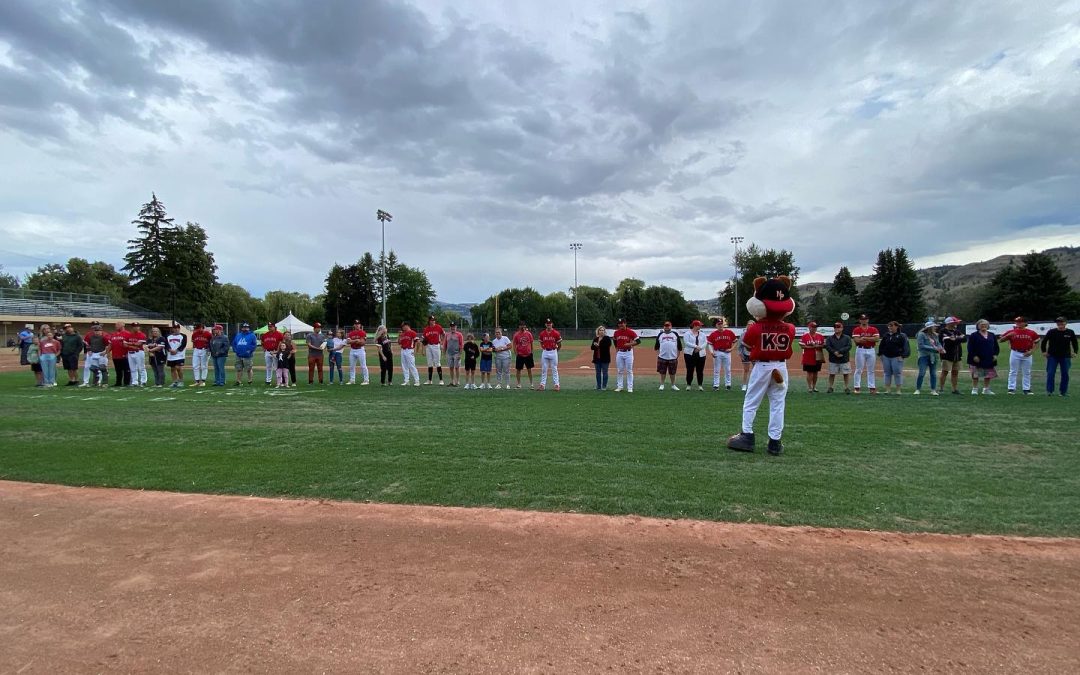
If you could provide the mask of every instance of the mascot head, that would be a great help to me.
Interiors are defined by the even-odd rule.
[[[760,320],[767,318],[779,320],[791,314],[795,309],[795,303],[790,294],[791,282],[789,277],[782,275],[768,280],[764,277],[757,277],[754,281],[755,295],[745,304],[751,315]]]

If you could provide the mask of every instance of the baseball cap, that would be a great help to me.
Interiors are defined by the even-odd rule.
[[[223,326],[220,324],[215,324],[213,327],[214,330],[223,330]]]
[[[961,319],[957,317],[953,316],[950,316],[945,319],[944,323],[947,324],[957,324],[961,322]]]
[[[197,329],[201,329],[205,327],[203,323],[196,323],[194,327]],[[134,325],[138,325],[137,322],[132,324]]]
[[[132,326],[138,326],[141,324],[137,321],[133,321],[129,324]]]
[[[623,317],[619,317],[617,320],[617,324],[625,324],[627,323],[625,318]]]
[[[672,325],[671,321],[665,321],[663,325],[665,327],[671,327]]]
[[[842,322],[838,321],[834,323],[833,327],[836,328],[843,328],[844,326],[844,324]]]
[[[175,328],[179,328],[183,325],[181,323],[177,321],[173,321],[171,325],[171,327]]]
[[[449,325],[452,327],[456,327],[457,325],[458,324],[454,321],[451,321]]]
[[[320,328],[322,323],[316,322],[313,324],[313,327],[318,328]]]
[[[240,324],[240,327],[241,329],[246,328],[250,328],[250,324],[246,322],[244,322]]]
[[[1024,316],[1018,316],[1013,320],[1017,323],[1026,323],[1026,320]]]
[[[71,323],[65,323],[64,325],[63,323],[63,328],[73,327]]]
[[[92,324],[91,328],[95,330],[99,330],[103,328],[102,327],[100,323],[96,322]]]
[[[696,319],[691,322],[691,327],[700,327],[703,325],[701,321]]]
[[[933,319],[929,320],[924,324],[924,328],[936,327],[938,325]]]
[[[554,321],[550,318],[546,318],[545,320],[545,324],[552,324],[553,322]]]
[[[1067,320],[1064,316],[1060,316],[1055,319],[1055,322],[1067,322]]]
[[[268,322],[267,326],[269,327],[267,328],[276,328],[276,323],[274,322]]]
[[[811,320],[808,324],[808,328],[815,328],[819,325],[816,322],[812,321]]]
[[[437,317],[433,314],[432,314],[427,318],[430,320],[435,320],[436,318]]]
[[[862,314],[860,314],[858,318],[860,320],[868,320],[868,316],[864,313]]]

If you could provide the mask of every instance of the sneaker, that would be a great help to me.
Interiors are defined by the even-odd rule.
[[[730,391],[732,387],[730,386],[732,385],[726,385],[725,388],[728,391]]]
[[[545,390],[545,386],[544,384],[540,384],[536,389],[538,391],[543,391]]]
[[[704,391],[703,386],[699,385],[698,386],[698,390],[700,391]]]
[[[419,387],[421,386],[420,382],[415,382],[413,386],[415,387]]]
[[[77,386],[80,388],[86,388],[90,386],[88,383],[82,383]]]
[[[554,387],[554,391],[558,392],[559,390],[560,392],[560,387],[557,383]]]
[[[633,388],[631,387],[627,389],[627,393],[633,393]],[[1063,393],[1062,396],[1065,396]]]
[[[1016,393],[1014,389],[1008,389],[1007,392],[1008,395],[1015,395],[1015,393]]]
[[[360,386],[367,386],[369,385],[369,381],[367,380],[365,380],[360,383]]]
[[[429,386],[433,384],[431,380],[428,381],[424,383],[425,386]]]
[[[621,386],[617,386],[614,390],[616,393],[621,392],[623,391],[623,387]]]
[[[665,390],[665,386],[666,385],[662,384],[659,387],[660,392]]]
[[[502,385],[500,384],[496,384],[494,388],[497,390],[501,390],[502,389]]]
[[[981,391],[983,395],[991,395],[989,396],[997,395],[990,388],[985,388]]]
[[[780,456],[783,452],[783,445],[779,439],[772,439],[770,438],[768,442],[767,451],[769,455],[774,456]]]
[[[859,387],[855,387],[853,391],[857,395],[861,393],[861,391]]]
[[[1024,389],[1023,394],[1028,396],[1033,395],[1033,392],[1030,390],[1025,390]]]
[[[408,386],[409,382],[408,381],[404,381],[401,386]]]
[[[960,395],[961,392],[957,389],[953,389],[952,392],[953,395]]]
[[[522,389],[522,385],[521,384],[517,384],[515,388],[519,390]]]
[[[747,391],[747,385],[743,384],[745,385],[742,385],[741,390],[742,391],[744,392]]]
[[[679,391],[680,389],[674,384],[672,384],[670,388],[674,391]]]
[[[740,452],[754,452],[755,441],[755,437],[753,433],[739,433],[728,438],[727,445],[728,448]]]
[[[930,395],[933,396],[939,396],[939,392],[936,390],[931,390]]]
[[[348,385],[355,385],[355,381],[351,381],[351,380],[346,383]]]
[[[879,393],[878,392],[876,388],[872,387],[868,390],[871,395],[875,395]]]
[[[917,389],[913,391],[913,395],[917,395],[916,396],[921,394],[921,391]]]
[[[847,388],[845,388],[845,394],[849,394],[848,395],[852,394],[852,393],[851,389]]]
[[[826,391],[826,393],[830,394],[834,392],[834,388],[832,387],[828,387]]]
[[[713,386],[713,391],[719,391],[720,387],[718,385],[714,385],[716,386]]]
[[[978,389],[976,388],[972,388],[971,393],[972,396],[978,395]]]
[[[439,381],[439,386],[444,386],[444,381],[442,380]]]

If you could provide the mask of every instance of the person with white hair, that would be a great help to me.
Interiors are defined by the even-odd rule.
[[[937,330],[938,324],[934,321],[929,319],[917,335],[918,373],[914,395],[920,395],[924,378],[928,369],[930,378],[930,395],[935,396],[939,395],[937,388],[937,365],[944,350],[941,345]]]
[[[990,386],[991,380],[997,377],[997,356],[1000,350],[997,337],[989,329],[989,322],[985,319],[979,319],[976,324],[976,331],[968,336],[968,353],[967,360],[973,380],[971,394],[976,395],[980,394],[979,383],[982,382],[981,395],[995,395]]]

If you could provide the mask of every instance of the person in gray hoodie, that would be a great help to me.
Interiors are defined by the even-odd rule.
[[[224,333],[224,329],[219,323],[213,326],[212,335],[209,345],[209,349],[213,364],[214,376],[214,386],[225,386],[226,374],[225,375],[227,357],[230,349],[230,340]]]

